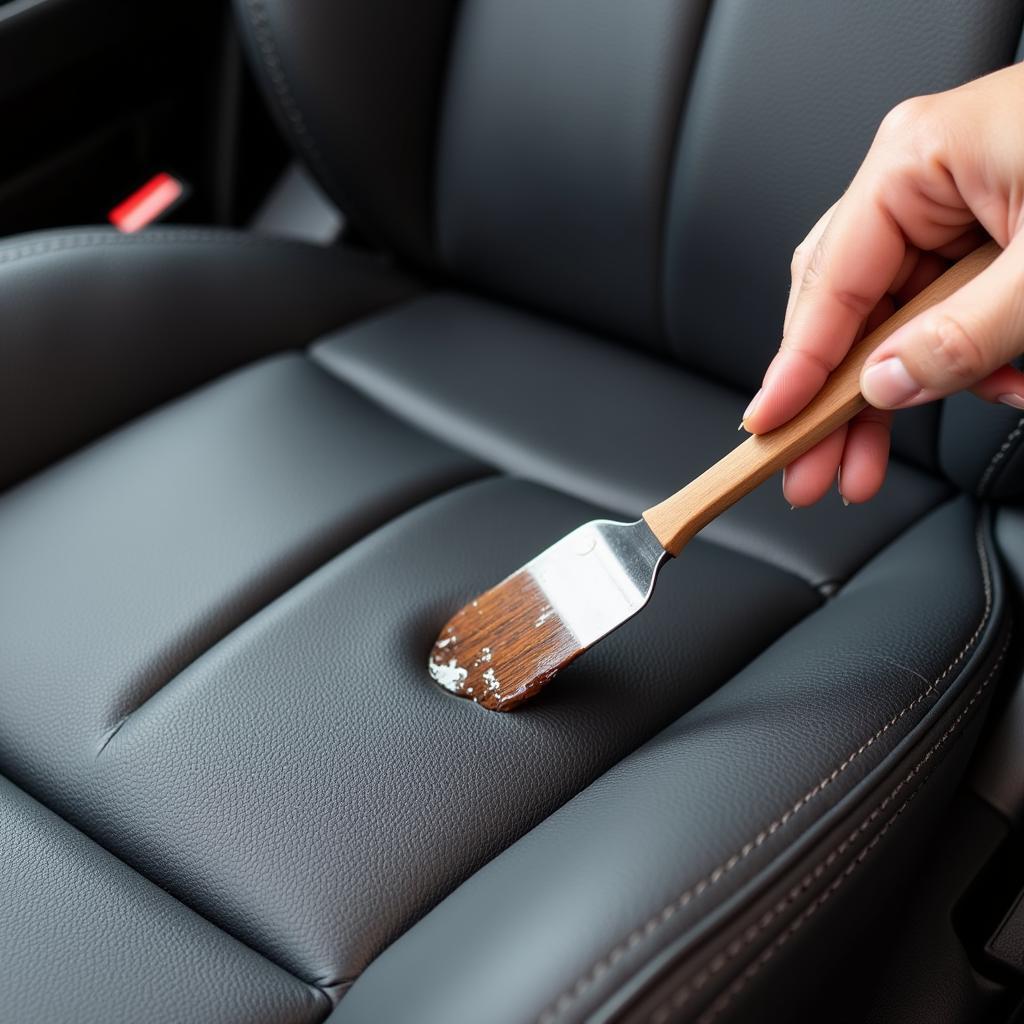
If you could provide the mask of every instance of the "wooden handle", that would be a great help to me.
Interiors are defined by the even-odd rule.
[[[949,296],[987,267],[1001,251],[994,241],[974,250],[921,292],[874,331],[854,345],[811,402],[794,419],[767,433],[750,437],[681,490],[642,514],[665,550],[674,557],[698,531],[773,474],[783,468],[862,410],[867,404],[860,391],[860,372],[869,355],[892,333],[921,312]]]

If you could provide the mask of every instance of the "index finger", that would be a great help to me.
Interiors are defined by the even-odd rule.
[[[898,274],[908,249],[904,234],[881,200],[873,171],[865,165],[837,205],[831,219],[814,248],[779,351],[766,373],[763,387],[744,419],[744,426],[753,433],[763,433],[790,419],[808,403],[850,348],[864,322]]]

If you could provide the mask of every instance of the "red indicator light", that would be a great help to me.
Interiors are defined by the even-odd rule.
[[[159,218],[184,197],[185,187],[182,182],[165,172],[160,172],[109,212],[108,219],[119,231],[126,233],[136,232]]]

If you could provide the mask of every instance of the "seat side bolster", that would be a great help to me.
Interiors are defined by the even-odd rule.
[[[9,440],[0,457],[0,490],[126,421],[228,370],[269,353],[303,346],[321,333],[417,293],[417,286],[369,257],[219,229],[164,228],[123,236],[111,229],[91,228],[17,236],[0,242],[0,311],[5,325],[0,350],[4,371],[0,379],[0,435]]]

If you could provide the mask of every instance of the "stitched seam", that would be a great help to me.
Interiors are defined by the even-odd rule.
[[[181,231],[177,232],[147,232],[136,235],[104,234],[77,235],[44,242],[37,242],[14,248],[0,248],[0,264],[7,263],[66,250],[101,247],[113,247],[154,242],[162,246],[173,243],[225,244],[242,246],[257,245],[286,245],[295,244],[279,240],[245,236],[241,234]]]
[[[809,872],[778,902],[711,961],[706,968],[654,1010],[649,1019],[651,1024],[665,1024],[673,1011],[681,1009],[688,999],[751,945],[768,926],[806,892],[878,818],[906,785],[912,781],[956,731],[999,671],[1009,646],[1008,637],[987,676],[947,728],[920,760],[859,826],[845,838],[825,859]],[[816,899],[803,910],[743,972],[700,1018],[701,1024],[712,1024],[739,993],[772,957],[835,892],[876,846],[936,770],[933,766],[874,837]]]
[[[1008,457],[1011,449],[1024,433],[1024,417],[1021,417],[1011,431],[1001,446],[995,453],[979,481],[977,491],[979,495],[983,495],[991,481],[997,469]]]
[[[992,608],[991,578],[983,540],[982,525],[979,521],[976,533],[976,546],[981,570],[985,602],[981,620],[966,644],[940,675],[836,767],[795,802],[792,806],[723,862],[633,931],[557,997],[538,1018],[538,1024],[552,1024],[594,983],[637,945],[651,937],[694,900],[699,898],[785,826],[843,773],[859,757],[900,721],[904,716],[934,693],[943,680],[959,665],[976,642],[987,624]]]
[[[305,118],[298,105],[284,69],[284,65],[274,39],[264,0],[246,0],[246,6],[250,14],[256,45],[265,70],[285,116],[311,161],[319,173],[330,180],[325,159],[309,128]]]

